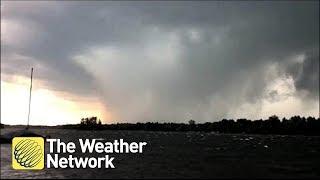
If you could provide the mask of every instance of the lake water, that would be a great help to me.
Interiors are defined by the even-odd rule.
[[[198,132],[155,132],[133,131],[83,131],[48,128],[46,129],[31,129],[39,134],[48,135],[52,138],[58,138],[65,142],[71,141],[76,143],[79,138],[100,139],[103,141],[113,141],[116,139],[123,139],[128,142],[137,142],[144,141],[148,143],[142,154],[114,154],[115,159],[114,161],[115,169],[47,169],[37,171],[18,171],[11,168],[11,144],[1,144],[1,178],[94,178],[193,178],[233,178],[254,177],[258,178],[315,177],[320,177],[320,137],[268,135],[221,134]],[[1,134],[11,131],[16,130],[15,128],[1,129]]]

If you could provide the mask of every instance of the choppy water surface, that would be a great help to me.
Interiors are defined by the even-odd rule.
[[[143,154],[114,154],[115,159],[114,163],[117,169],[46,169],[38,171],[19,171],[11,169],[11,144],[1,145],[1,179],[4,178],[162,178],[193,177],[197,178],[242,177],[272,177],[276,178],[293,177],[320,177],[320,137],[296,136],[266,135],[250,135],[228,134],[205,133],[199,132],[154,132],[132,131],[83,131],[56,129],[32,129],[37,133],[45,135],[49,135],[53,138],[58,138],[65,142],[71,141],[77,142],[79,138],[91,138],[100,139],[103,141],[111,141],[121,138],[129,142],[133,142],[146,141],[148,144]],[[5,129],[1,129],[1,134],[14,130],[12,127]]]

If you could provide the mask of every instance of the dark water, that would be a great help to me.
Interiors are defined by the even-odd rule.
[[[154,132],[132,131],[99,131],[95,132],[57,129],[34,129],[35,132],[46,135],[50,135],[53,138],[59,138],[65,142],[71,141],[77,142],[79,138],[100,139],[104,141],[111,141],[121,138],[128,142],[134,142],[145,141],[149,144],[144,149],[144,154],[114,154],[115,159],[114,161],[115,169],[46,169],[38,171],[19,171],[11,169],[11,145],[1,145],[1,179],[4,178],[179,178],[241,178],[245,177],[254,178],[287,178],[320,177],[320,137],[296,136],[264,135],[217,134],[213,133],[189,132]],[[15,129],[2,129],[1,134]]]

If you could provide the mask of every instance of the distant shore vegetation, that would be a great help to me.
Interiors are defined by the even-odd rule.
[[[132,130],[155,131],[202,131],[206,132],[229,133],[237,133],[260,134],[287,134],[316,135],[320,135],[320,122],[319,118],[312,117],[308,117],[294,116],[288,119],[284,118],[280,120],[278,116],[274,115],[265,120],[259,119],[260,120],[237,119],[238,120],[230,119],[224,119],[220,121],[216,122],[196,123],[196,120],[189,120],[188,123],[160,123],[156,122],[136,123],[126,123],[106,124],[102,124],[100,119],[96,117],[82,118],[80,124],[72,125],[63,125],[59,127],[68,129],[91,130]]]
[[[123,123],[107,124],[103,124],[101,120],[96,117],[92,117],[82,118],[79,124],[73,124],[61,125],[50,127],[53,128],[74,129],[79,130],[129,130],[152,131],[200,131],[205,132],[228,133],[235,133],[258,134],[271,134],[294,135],[320,135],[320,118],[310,117],[293,116],[289,119],[285,118],[280,119],[275,114],[267,119],[249,120],[244,118],[233,120],[235,119],[222,119],[221,121],[215,122],[198,123],[194,120],[190,120],[185,123],[161,123],[157,122],[135,123]],[[10,127],[10,125],[5,125],[0,122],[0,128]],[[32,126],[35,127],[44,128],[47,126]],[[16,127],[23,127],[21,124]]]

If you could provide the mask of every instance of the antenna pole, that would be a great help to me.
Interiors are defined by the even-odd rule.
[[[28,118],[26,130],[27,129],[28,131],[29,127],[30,113],[31,101],[31,97],[32,85],[33,71],[33,66],[31,69],[31,77],[30,90],[29,99],[29,103]]]

